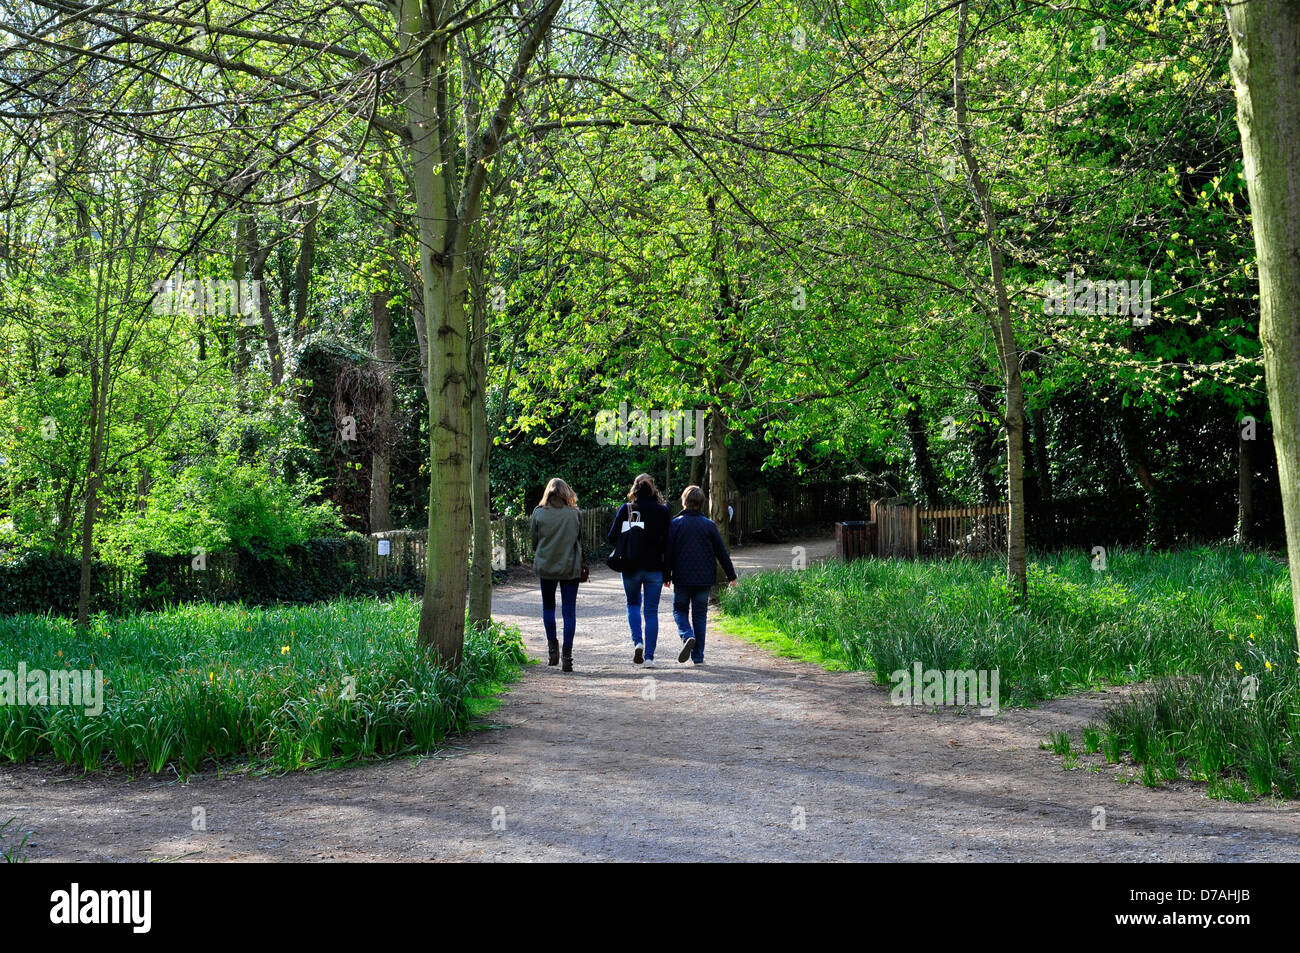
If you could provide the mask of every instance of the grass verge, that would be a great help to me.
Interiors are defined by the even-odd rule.
[[[1296,652],[1287,568],[1266,556],[1230,548],[1199,548],[1172,552],[1111,551],[1105,571],[1095,571],[1087,554],[1040,556],[1031,560],[1029,604],[1018,609],[1009,596],[1000,559],[938,562],[881,560],[822,564],[800,572],[757,573],[721,595],[727,630],[820,665],[872,671],[881,683],[918,662],[927,670],[999,670],[1000,704],[1016,706],[1108,684],[1154,682],[1153,686],[1109,710],[1104,724],[1089,727],[1089,745],[1113,763],[1126,758],[1142,767],[1143,777],[1154,784],[1180,777],[1206,781],[1212,796],[1296,795],[1300,792],[1300,660]]]
[[[716,623],[720,629],[729,634],[761,646],[781,657],[790,658],[819,665],[829,670],[850,670],[851,666],[839,658],[828,654],[822,645],[801,640],[790,635],[777,626],[771,619],[764,617],[742,616],[721,612]]]
[[[401,598],[390,601],[355,599],[308,606],[264,609],[196,604],[123,618],[98,618],[83,632],[68,620],[33,616],[0,618],[0,757],[16,763],[43,756],[91,771],[115,765],[130,771],[193,773],[208,765],[240,760],[259,768],[283,771],[337,765],[360,759],[429,751],[491,706],[486,701],[516,677],[526,658],[518,630],[495,625],[486,631],[467,634],[462,664],[455,673],[435,665],[416,641],[419,601]],[[21,662],[27,672],[96,671],[103,672],[103,712],[94,715],[85,705],[7,704],[3,672],[16,673]]]

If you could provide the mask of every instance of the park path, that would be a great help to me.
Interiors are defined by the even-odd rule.
[[[775,655],[711,628],[706,666],[677,665],[669,605],[661,607],[661,666],[651,673],[632,665],[619,579],[602,566],[580,593],[576,673],[531,665],[490,719],[492,727],[467,734],[438,756],[278,777],[204,775],[185,782],[104,775],[84,778],[44,765],[0,767],[0,819],[14,814],[35,833],[32,860],[674,860],[1150,860],[1292,860],[1300,856],[1300,816],[1286,805],[1213,802],[1190,783],[1155,790],[1117,781],[1114,768],[1068,771],[1038,744],[1053,730],[1076,730],[1097,715],[1115,692],[1078,696],[994,717],[890,706],[887,692],[859,673],[834,673]],[[544,654],[538,595],[527,578],[498,589],[495,614],[522,627],[531,654]],[[749,547],[735,553],[740,571],[790,565],[789,546]],[[830,542],[806,542],[810,560],[828,554]],[[1094,808],[1105,808],[1106,830],[1093,830]],[[196,808],[206,817],[206,831],[192,830]]]

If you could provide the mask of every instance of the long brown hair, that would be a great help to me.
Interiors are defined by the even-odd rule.
[[[654,501],[663,504],[664,500],[657,487],[652,476],[647,473],[642,473],[636,477],[627,495],[628,502],[635,502],[639,495],[639,490],[643,487],[648,487],[649,494]]]
[[[539,505],[560,508],[565,506],[577,508],[578,500],[576,494],[564,480],[557,477],[549,481],[544,492]]]

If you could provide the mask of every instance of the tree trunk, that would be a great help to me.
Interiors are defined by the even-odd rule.
[[[393,222],[397,219],[397,203],[395,189],[386,168],[381,163],[381,173],[384,184],[385,204],[389,212],[389,222],[384,228],[388,239],[392,265],[405,282],[419,352],[421,383],[427,401],[431,400],[428,383],[428,372],[429,360],[424,313],[422,284],[419,272],[411,267],[403,257],[396,239],[399,230]]]
[[[283,243],[277,253],[277,267],[280,285],[280,307],[281,313],[287,316],[292,315],[293,291],[294,282],[292,273],[294,262],[287,248],[287,243]]]
[[[917,402],[905,392],[910,404],[905,416],[905,424],[913,455],[919,491],[918,495],[923,506],[928,508],[936,506],[938,502],[938,494],[937,481],[930,452],[928,437]]]
[[[1260,330],[1284,516],[1297,635],[1300,645],[1300,306],[1300,164],[1300,4],[1292,0],[1253,0],[1228,6],[1229,27],[1234,47],[1231,62],[1257,255],[1261,317]]]
[[[991,279],[996,305],[988,314],[1002,369],[1005,401],[1004,422],[1007,433],[1007,470],[1009,515],[1007,578],[1022,602],[1027,601],[1027,563],[1025,538],[1024,461],[1024,424],[1025,418],[1019,347],[1015,337],[1005,279],[997,218],[973,148],[967,111],[963,64],[966,41],[968,6],[964,0],[958,7],[958,34],[954,59],[954,103],[957,125],[957,136],[969,180],[982,216],[990,264]]]
[[[470,344],[472,459],[472,540],[468,619],[472,628],[485,626],[491,621],[492,605],[492,547],[490,476],[490,444],[486,402],[487,376],[487,312],[483,274],[483,257],[481,251],[473,255],[471,280],[474,289],[472,309],[472,332]]]
[[[727,509],[728,453],[726,444],[727,426],[722,409],[715,406],[710,411],[708,485],[708,512],[710,517],[718,526],[724,540],[728,540],[729,522]]]
[[[371,293],[372,330],[372,356],[381,378],[381,393],[374,426],[369,511],[369,533],[386,532],[393,528],[390,499],[390,463],[392,435],[393,394],[392,379],[393,355],[391,345],[391,316],[388,290]]]
[[[1035,471],[1038,479],[1040,501],[1049,506],[1053,498],[1053,488],[1048,450],[1050,435],[1047,421],[1048,409],[1044,408],[1031,418],[1027,416],[1027,420],[1033,428],[1034,432],[1033,446],[1034,450]]]
[[[412,275],[409,283],[412,321],[415,328],[420,361],[421,386],[428,403],[433,400],[429,387],[429,350],[426,336],[427,326],[424,309],[422,283]]]
[[[402,75],[411,141],[409,147],[419,240],[425,334],[428,347],[428,381],[430,438],[426,581],[418,634],[421,643],[436,653],[443,666],[459,668],[464,639],[471,504],[470,477],[471,448],[468,407],[468,331],[464,296],[465,264],[447,253],[448,228],[452,215],[450,188],[439,138],[441,100],[445,102],[444,75],[447,41],[436,37],[441,6],[414,0],[399,0],[394,9],[404,48],[423,44]]]
[[[1053,546],[1056,542],[1054,499],[1048,447],[1050,436],[1047,419],[1049,411],[1045,407],[1033,416],[1027,414],[1026,420],[1033,433],[1033,451],[1034,469],[1037,479],[1037,499],[1034,504],[1039,508],[1035,517],[1036,543],[1041,546]]]
[[[1238,476],[1239,502],[1237,528],[1237,544],[1245,548],[1251,543],[1254,518],[1253,495],[1253,478],[1254,462],[1252,453],[1254,441],[1245,439],[1239,433],[1238,442]]]
[[[458,668],[463,647],[472,502],[472,471],[470,339],[466,305],[468,249],[477,225],[488,165],[497,153],[524,83],[526,70],[547,34],[563,0],[548,0],[534,13],[492,119],[468,148],[463,182],[456,197],[453,113],[446,66],[450,33],[445,19],[456,15],[440,0],[397,0],[392,4],[405,64],[401,74],[410,142],[407,147],[417,214],[427,344],[429,352],[427,389],[430,397],[430,474],[427,575],[419,629],[420,642],[436,652],[445,666]]]
[[[981,490],[981,504],[987,506],[996,505],[1000,499],[998,484],[993,475],[997,460],[1002,451],[999,447],[998,433],[996,426],[980,426],[971,429],[971,439],[972,455],[977,464]],[[998,415],[997,389],[984,385],[977,381],[970,381],[970,385],[977,403],[986,417],[995,419]]]
[[[1145,540],[1150,545],[1165,546],[1173,536],[1173,523],[1169,500],[1164,489],[1153,475],[1146,450],[1145,432],[1132,407],[1120,407],[1117,430],[1122,455],[1138,484],[1146,495],[1147,503],[1147,525]]]
[[[315,253],[317,219],[319,211],[318,204],[314,199],[307,203],[305,210],[305,222],[300,242],[300,248],[295,275],[294,319],[292,333],[294,342],[301,341],[307,332],[310,285]],[[315,158],[314,149],[310,157],[313,164],[308,176],[309,187],[314,189],[320,185],[321,180],[314,166]]]
[[[234,322],[234,351],[232,369],[236,381],[240,383],[241,405],[243,400],[243,390],[242,383],[251,365],[251,353],[248,346],[248,328],[237,318]],[[249,217],[241,215],[236,221],[236,230],[235,245],[232,255],[232,269],[234,281],[240,282],[247,276],[248,270],[247,256]],[[218,319],[218,324],[227,323],[229,318],[221,315]],[[215,316],[204,314],[205,318],[211,319]]]
[[[272,384],[277,387],[282,383],[284,374],[284,364],[283,349],[265,285],[265,272],[269,249],[263,250],[260,246],[256,218],[250,214],[247,218],[246,233],[248,245],[248,254],[252,279],[258,283],[257,304],[264,334],[267,342]]]
[[[80,629],[88,626],[92,579],[93,535],[99,487],[101,478],[100,470],[102,463],[105,401],[103,395],[107,388],[97,355],[91,365],[91,417],[89,431],[89,450],[87,468],[86,492],[83,510],[79,589],[76,624]]]

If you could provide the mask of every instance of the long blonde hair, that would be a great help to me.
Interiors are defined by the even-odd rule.
[[[549,481],[544,492],[539,505],[560,508],[566,506],[576,508],[579,503],[576,494],[563,479],[556,477]]]

